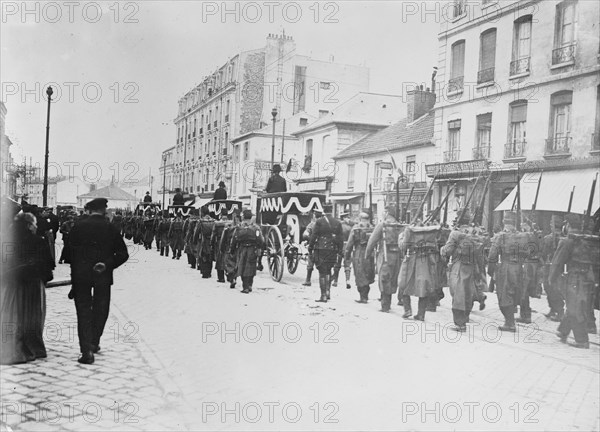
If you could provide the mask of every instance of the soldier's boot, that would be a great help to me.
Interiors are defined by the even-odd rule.
[[[314,269],[307,269],[307,273],[305,282],[301,285],[306,286],[311,286],[311,278],[313,270]]]
[[[225,281],[225,274],[224,270],[217,270],[217,278],[218,276],[217,282],[222,283],[226,282]]]
[[[325,277],[320,275],[319,276],[319,280],[320,290],[321,294],[319,299],[314,301],[319,302],[327,303],[327,297],[326,290],[327,290],[326,286],[327,282]]]
[[[426,311],[431,312],[436,312],[437,308],[437,296],[431,296],[427,298],[427,300]]]
[[[160,256],[164,256],[164,248],[161,247],[159,250],[160,250]]]
[[[338,287],[337,286],[339,275],[340,270],[338,269],[334,269],[333,276],[329,276],[331,281],[331,285],[334,287]]]
[[[365,302],[368,302],[369,298],[370,287],[368,284],[365,288],[364,286],[364,298]]]
[[[346,289],[351,289],[350,280],[350,276],[351,270],[349,269],[345,269],[345,275],[346,285]]]
[[[326,294],[327,300],[331,300],[330,291],[332,283],[332,277],[331,275],[327,275],[325,276],[326,282]],[[335,286],[337,286],[336,284]]]
[[[392,294],[389,294],[381,293],[381,312],[389,312],[391,307],[391,300]]]
[[[411,317],[412,315],[411,301],[410,296],[402,296],[402,303],[404,307],[404,311],[405,311],[402,317],[403,318],[407,319]]]
[[[498,328],[502,331],[512,332],[516,332],[515,320],[514,319],[514,306],[509,306],[505,307],[500,307],[502,314],[504,315],[505,321],[504,325],[503,325]]]
[[[430,300],[428,297],[419,297],[418,302],[418,311],[416,315],[415,314],[414,319],[420,321],[424,321],[424,319],[428,304]]]
[[[360,303],[366,303],[364,300],[364,287],[357,287],[357,290],[359,294],[359,300],[355,300],[355,302]]]

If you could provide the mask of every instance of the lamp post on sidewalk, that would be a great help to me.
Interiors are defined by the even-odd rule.
[[[275,157],[275,137],[276,117],[278,112],[276,107],[271,110],[273,124],[272,141],[272,145],[271,164],[271,168],[273,168]]]
[[[48,178],[48,170],[49,148],[49,134],[50,124],[49,126],[50,119],[50,115],[51,97],[53,93],[53,90],[51,86],[49,86],[46,91],[47,97],[48,95],[47,115],[46,135],[45,152],[44,179],[43,188],[43,206],[46,207],[47,205]]]

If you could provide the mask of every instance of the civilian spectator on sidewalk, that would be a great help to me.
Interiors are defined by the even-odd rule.
[[[70,235],[71,251],[71,274],[75,304],[77,313],[79,342],[82,355],[78,361],[84,364],[94,364],[94,354],[101,350],[99,344],[109,313],[111,286],[113,282],[113,271],[126,261],[129,257],[126,245],[115,227],[105,219],[107,200],[103,198],[96,198],[86,205],[91,214],[85,219],[78,222],[73,228]]]
[[[48,245],[44,239],[36,235],[37,225],[35,216],[30,213],[19,213],[9,231],[12,236],[11,242],[13,246],[9,253],[3,246],[3,258],[2,287],[0,294],[0,317],[2,321],[1,337],[0,364],[7,364],[23,363],[47,356],[46,350],[43,339],[43,332],[46,310],[45,283],[53,279],[52,271],[55,266],[50,253]]]

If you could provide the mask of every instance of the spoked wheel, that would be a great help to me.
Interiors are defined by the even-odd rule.
[[[267,236],[267,258],[270,272],[272,279],[278,282],[282,280],[284,265],[284,249],[282,237],[278,227],[270,227]]]
[[[289,274],[294,274],[297,269],[299,262],[299,258],[298,247],[288,244],[286,245],[285,254],[287,267]]]

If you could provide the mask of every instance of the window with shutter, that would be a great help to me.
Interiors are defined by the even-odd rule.
[[[571,118],[572,92],[567,91],[565,92],[556,93],[551,96],[551,112],[549,137],[547,141],[546,154],[569,153],[569,147],[571,138],[570,134],[571,130]]]
[[[464,77],[465,46],[465,41],[463,40],[455,43],[452,47],[452,61],[451,78]]]
[[[481,34],[480,41],[480,60],[478,78],[478,84],[489,82],[494,80],[496,47],[496,29],[490,29]]]
[[[508,142],[505,148],[505,158],[517,158],[524,157],[525,151],[526,139],[527,101],[515,101],[510,106],[510,122]]]

